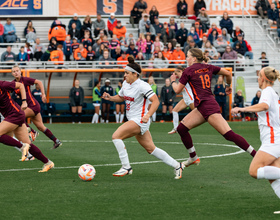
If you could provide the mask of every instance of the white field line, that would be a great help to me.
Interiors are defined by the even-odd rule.
[[[244,150],[240,149],[240,150],[236,152],[223,154],[217,155],[202,156],[198,158],[204,159],[207,158],[213,158],[229,156],[240,154],[245,152]],[[111,141],[104,141],[86,140],[62,140],[62,142],[74,142],[72,143],[80,142],[78,143],[85,142],[92,143],[109,142],[113,142]],[[9,172],[24,171],[39,170],[42,168],[24,168],[20,169],[14,169],[0,170],[0,172]],[[223,146],[235,148],[239,149],[239,147],[234,145],[221,144],[211,143],[196,143],[196,145],[200,145],[219,146]],[[162,163],[162,161],[144,161],[140,162],[132,162],[129,164],[136,165],[147,164],[158,163]],[[113,166],[121,166],[121,163],[117,163],[115,164],[99,164],[93,165],[94,167]],[[80,167],[81,166],[70,166],[66,167],[56,167],[53,169],[76,169]],[[180,142],[155,142],[153,143],[166,144],[183,144]],[[50,142],[52,141],[46,140],[39,140],[35,142]],[[179,161],[182,161],[188,159],[186,158],[182,158],[178,159],[175,160]],[[126,141],[124,142],[139,143],[136,141]]]

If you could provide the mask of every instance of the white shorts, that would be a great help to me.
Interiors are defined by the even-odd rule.
[[[149,121],[146,123],[142,123],[140,122],[141,120],[137,118],[133,118],[128,121],[133,121],[139,126],[141,131],[141,135],[145,135],[144,134],[147,130],[148,132],[151,122],[150,118]]]
[[[94,107],[99,107],[100,105],[100,103],[92,103]]]
[[[185,86],[182,92],[184,101],[186,104],[187,105],[189,106],[190,104],[194,103],[194,99],[193,94],[189,86],[188,85],[188,89],[187,90]]]
[[[259,150],[267,153],[275,157],[275,158],[279,158],[280,156],[280,144],[263,144],[259,149]]]

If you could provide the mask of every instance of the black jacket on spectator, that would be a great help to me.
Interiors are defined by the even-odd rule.
[[[270,8],[270,4],[268,0],[258,0],[256,3],[255,8],[258,12],[258,8],[261,7],[262,7],[263,11],[268,11]]]
[[[172,104],[174,101],[175,100],[176,94],[173,89],[172,86],[173,85],[171,85],[167,87],[166,86],[165,84],[162,88],[161,93],[161,102],[164,102],[165,104],[169,103],[167,104]],[[172,102],[169,101],[172,100]]]
[[[268,19],[275,21],[277,21],[277,20],[279,17],[279,11],[276,7],[275,10],[269,9],[268,12]]]
[[[176,37],[174,30],[173,30],[169,28],[169,34],[167,35],[166,29],[163,28],[161,31],[161,39],[163,39],[163,36],[166,35],[167,36],[167,40],[175,39]]]
[[[126,54],[133,55],[134,57],[135,59],[138,53],[138,50],[134,48],[134,50],[131,49],[131,47],[127,47],[129,48],[127,49]]]
[[[245,106],[244,105],[244,97],[242,96],[238,96],[236,92],[234,99],[234,103],[233,106],[236,107],[236,106],[241,107]]]
[[[220,22],[220,26],[222,30],[223,28],[227,29],[228,33],[231,34],[233,30],[233,23],[231,19],[229,18],[225,20],[223,17],[221,21]]]
[[[159,16],[159,15],[158,11],[152,11],[152,10],[149,12],[151,24],[152,24],[156,23],[154,22],[154,18]]]
[[[239,54],[243,55],[244,56],[246,51],[245,48],[244,49],[241,45],[238,49],[235,47],[232,49],[234,50]]]
[[[79,30],[76,28],[75,30],[71,28],[68,32],[68,36],[69,34],[72,40],[74,36],[75,37],[78,39],[80,39],[80,30]]]
[[[112,50],[111,51],[111,58],[115,60],[116,60],[120,57],[123,52],[121,49],[120,53],[116,53],[116,50],[114,49]]]
[[[71,106],[82,106],[84,101],[84,91],[82,87],[76,88],[77,87],[72,87],[69,93],[70,103]]]
[[[144,0],[142,4],[140,1],[137,1],[134,5],[134,7],[137,7],[139,9],[143,9],[143,10],[147,9],[147,4]]]
[[[141,13],[138,11],[131,10],[130,16],[134,19],[134,24],[138,24],[141,18]]]
[[[195,16],[197,17],[200,12],[199,11],[200,9],[204,7],[206,10],[206,5],[204,0],[198,1],[200,0],[197,0],[195,4],[194,5]]]
[[[185,2],[182,3],[181,0],[177,5],[177,13],[181,16],[186,16],[188,12],[188,4]]]
[[[154,30],[155,28],[156,35],[160,33],[161,33],[162,27],[163,29],[163,24],[161,23],[157,24],[159,25],[153,24]]]
[[[180,27],[176,33],[176,39],[179,44],[180,42],[181,47],[183,47],[185,42],[186,42],[187,36],[188,34],[188,30],[186,28],[182,29]]]
[[[233,30],[231,35],[233,43],[234,42],[238,41],[237,40],[237,35],[236,30]],[[245,34],[240,28],[240,33],[243,37],[244,40]]]

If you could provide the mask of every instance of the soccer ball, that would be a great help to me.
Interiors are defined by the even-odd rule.
[[[90,181],[94,178],[96,174],[96,170],[95,169],[92,165],[88,164],[84,164],[81,166],[80,167],[78,171],[79,178],[83,180],[84,181]]]

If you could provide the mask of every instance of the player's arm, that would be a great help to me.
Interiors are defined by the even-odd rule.
[[[160,103],[159,104],[159,100],[156,94],[153,95],[153,96],[149,98],[149,101],[151,101],[151,104],[149,110],[146,115],[143,116],[141,120],[145,123],[146,123],[150,120],[149,119],[156,111],[157,110]]]
[[[175,73],[173,73],[170,78],[172,87],[175,93],[177,94],[181,93],[185,86],[186,85],[181,84],[180,81],[177,85],[176,81],[177,75],[176,77]]]
[[[27,108],[26,95],[25,88],[23,84],[18,82],[15,82],[15,88],[20,90],[21,97],[22,99],[22,103],[21,107],[23,110]]]
[[[47,101],[44,88],[42,81],[36,79],[34,83],[34,84],[38,84],[40,88],[42,94],[42,98],[41,96],[43,103],[44,103],[48,102]]]
[[[108,93],[104,92],[101,98],[102,98],[109,101],[116,102],[122,102],[126,100],[122,97],[118,95],[112,96]]]
[[[260,103],[255,105],[242,108],[236,107],[231,110],[232,115],[233,114],[236,114],[240,112],[257,112],[266,111],[270,108],[269,107],[267,103]]]
[[[225,76],[226,80],[226,90],[225,90],[227,95],[228,95],[232,92],[232,88],[230,87],[232,80],[232,76],[230,72],[228,70],[221,68],[219,72],[218,71],[218,75],[222,75]]]

